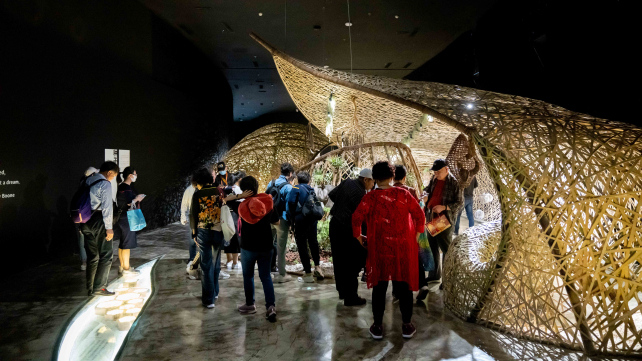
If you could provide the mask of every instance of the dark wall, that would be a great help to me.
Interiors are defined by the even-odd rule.
[[[446,49],[405,78],[412,80],[435,81],[524,96],[542,100],[576,111],[604,118],[638,124],[642,124],[636,114],[637,95],[630,88],[637,85],[638,80],[636,59],[639,29],[634,28],[639,20],[633,18],[637,12],[633,7],[633,2],[622,1],[600,2],[549,1],[541,0],[516,1],[500,0],[480,19],[474,29],[462,35]]]
[[[12,198],[0,198],[0,237],[6,249],[0,255],[2,270],[44,262],[58,255],[69,254],[77,248],[72,224],[67,216],[69,202],[85,169],[89,166],[99,167],[104,160],[105,149],[130,149],[132,166],[138,171],[138,180],[134,185],[138,192],[148,194],[142,206],[150,228],[175,220],[177,192],[181,194],[188,174],[198,167],[218,159],[230,145],[232,137],[232,95],[226,80],[194,45],[176,30],[158,18],[138,2],[118,0],[109,2],[87,1],[49,2],[7,1],[0,8],[0,134],[0,194],[15,194]],[[6,184],[16,180],[20,184]]]

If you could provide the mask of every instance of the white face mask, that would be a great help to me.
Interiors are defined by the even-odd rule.
[[[223,171],[219,171],[220,176],[221,175],[225,175],[226,173],[226,172],[224,169]]]
[[[132,175],[131,177],[131,181],[134,182],[136,182],[137,178],[137,175]]]

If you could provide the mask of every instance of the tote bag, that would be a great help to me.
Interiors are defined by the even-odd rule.
[[[129,226],[131,231],[139,231],[146,227],[146,222],[142,212],[140,209],[130,209],[127,213],[128,223],[129,221]]]
[[[221,225],[224,238],[224,247],[228,247],[232,238],[236,233],[234,221],[229,206],[223,205],[221,208]]]
[[[428,272],[435,270],[435,264],[433,256],[428,240],[428,231],[424,231],[423,233],[419,235],[418,246],[419,244],[419,253],[424,266],[424,270]]]

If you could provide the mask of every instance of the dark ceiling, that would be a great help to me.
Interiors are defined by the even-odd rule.
[[[402,78],[440,52],[463,32],[470,30],[495,0],[371,1],[354,1],[349,3],[352,27],[348,29],[348,2],[327,0],[275,1],[243,0],[139,0],[150,9],[178,29],[199,47],[226,76],[234,96],[234,120],[249,120],[271,112],[294,112],[296,108],[279,77],[270,54],[247,35],[252,30],[276,47],[301,60],[318,65],[326,65],[335,69]],[[350,41],[352,45],[352,65],[350,51]]]

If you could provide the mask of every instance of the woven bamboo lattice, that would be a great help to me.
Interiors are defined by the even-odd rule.
[[[308,126],[292,123],[275,123],[263,127],[246,136],[229,151],[224,157],[228,170],[233,171],[242,170],[256,178],[259,182],[259,190],[265,190],[270,180],[278,177],[280,173],[280,164],[284,162],[290,162],[295,168],[307,162],[318,153],[321,149],[329,144],[328,139],[316,128],[312,126],[314,148],[310,150],[307,136]]]
[[[311,122],[325,130],[326,103],[331,92],[336,98],[333,140],[354,115],[353,97],[357,98],[357,115],[366,142],[388,141],[408,143],[419,167],[425,169],[437,157],[445,157],[459,133],[471,137],[483,164],[477,177],[483,178],[486,170],[501,206],[501,226],[471,230],[462,244],[447,254],[445,264],[462,264],[455,274],[450,267],[444,273],[447,306],[457,314],[472,321],[526,338],[584,350],[588,353],[642,354],[642,290],[639,269],[642,247],[640,240],[641,174],[642,130],[629,124],[600,119],[536,100],[445,84],[409,81],[342,72],[305,63],[292,58],[252,35],[258,41],[271,52],[282,79],[296,105]],[[469,301],[455,302],[452,293],[462,289],[470,289]],[[487,264],[476,265],[468,250],[474,249],[489,260]]]
[[[407,185],[416,189],[422,189],[423,187],[418,168],[415,163],[409,148],[401,143],[381,142],[376,143],[369,143],[344,147],[330,152],[316,158],[310,162],[301,166],[299,170],[308,172],[312,175],[311,186],[318,187],[328,185],[337,186],[343,179],[358,177],[360,171],[364,168],[371,168],[377,161],[386,160],[394,164],[403,165],[407,168]]]

